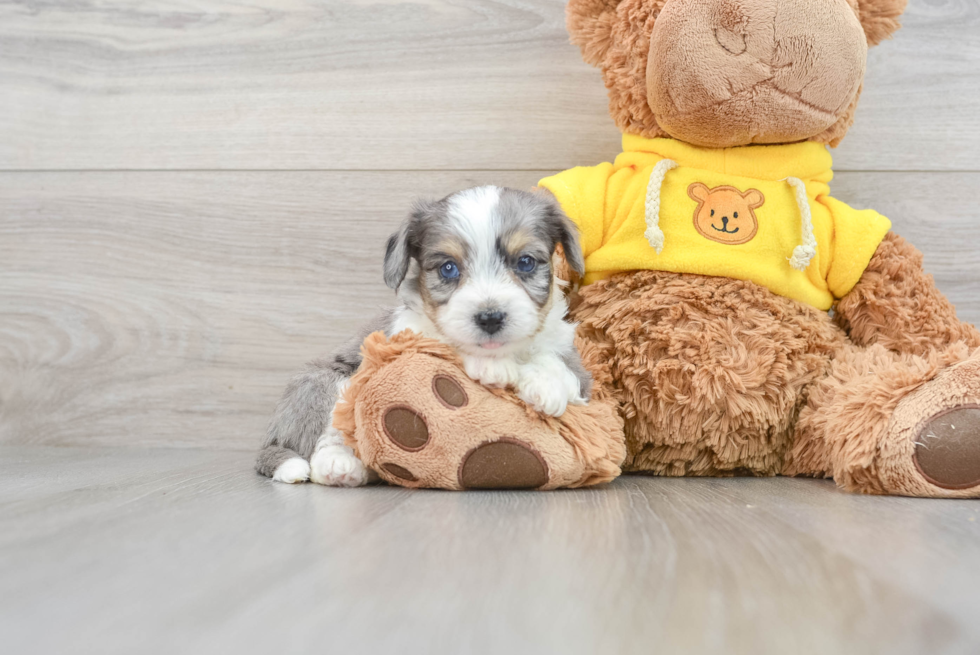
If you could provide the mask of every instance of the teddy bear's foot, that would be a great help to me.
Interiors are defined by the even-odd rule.
[[[879,474],[888,492],[918,496],[953,497],[980,497],[980,350],[962,361],[951,365],[901,400],[894,411],[880,446]]]
[[[854,482],[868,481],[871,487],[857,490],[923,497],[980,498],[980,350],[970,352],[964,344],[957,344],[945,350],[920,357],[897,356],[893,364],[877,370],[878,381],[900,380],[904,383],[894,391],[901,394],[890,402],[886,396],[868,398],[870,405],[881,404],[881,411],[895,401],[890,417],[883,411],[879,415],[885,417],[881,429],[873,429],[879,435],[868,444],[874,446],[873,457],[861,473],[851,477]],[[919,377],[920,383],[914,384],[914,377]]]
[[[867,349],[850,345],[834,361],[829,375],[810,389],[807,406],[801,411],[797,424],[794,447],[786,454],[783,473],[789,475],[831,476],[843,489],[862,493],[964,498],[980,497],[980,349],[972,351],[963,343],[919,356],[901,355],[875,344]]]
[[[916,439],[914,461],[918,470],[929,483],[944,489],[957,490],[980,486],[980,404],[970,404],[943,410],[926,420]]]
[[[581,486],[608,481],[620,473],[619,465],[625,456],[621,422],[613,402],[570,406],[560,419],[533,413],[511,392],[485,387],[466,376],[455,353],[443,344],[406,333],[392,337],[389,343],[381,333],[369,337],[364,345],[365,360],[334,413],[334,424],[349,436],[348,444],[356,448],[356,455],[385,481],[405,487],[456,489],[549,489]],[[314,482],[318,465],[314,454]]]

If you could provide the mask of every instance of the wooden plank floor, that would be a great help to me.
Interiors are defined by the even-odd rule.
[[[348,490],[275,484],[249,471],[249,453],[170,449],[0,447],[0,636],[6,653],[338,653],[342,652],[479,653],[889,653],[980,653],[977,593],[980,583],[980,505],[974,502],[860,497],[843,493],[825,481],[777,479],[674,479],[627,477],[601,489],[558,492],[416,492],[383,487]]]

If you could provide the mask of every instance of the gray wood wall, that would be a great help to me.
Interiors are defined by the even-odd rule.
[[[56,0],[0,3],[0,443],[252,448],[289,374],[311,357],[331,348],[391,296],[379,279],[383,241],[416,195],[437,195],[480,182],[528,187],[549,172],[614,158],[620,137],[606,113],[605,91],[598,72],[585,65],[563,31],[563,3],[557,0],[204,1]],[[961,318],[980,323],[977,193],[980,188],[980,8],[979,0],[911,0],[903,31],[873,51],[857,123],[836,153],[835,196],[856,206],[877,208],[922,249],[941,288],[958,304]]]

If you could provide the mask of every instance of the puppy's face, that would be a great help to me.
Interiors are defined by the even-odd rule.
[[[401,229],[389,239],[385,263],[386,281],[413,310],[424,313],[440,331],[446,342],[471,355],[505,356],[521,348],[539,331],[552,304],[554,284],[551,258],[560,242],[571,266],[581,275],[585,270],[575,228],[551,198],[516,190],[489,186],[460,191],[434,203],[420,203]]]

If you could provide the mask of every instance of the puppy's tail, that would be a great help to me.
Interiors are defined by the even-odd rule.
[[[294,451],[277,445],[269,445],[259,451],[255,465],[255,470],[262,475],[284,482],[299,482],[306,481],[309,477],[310,466],[307,460]]]

